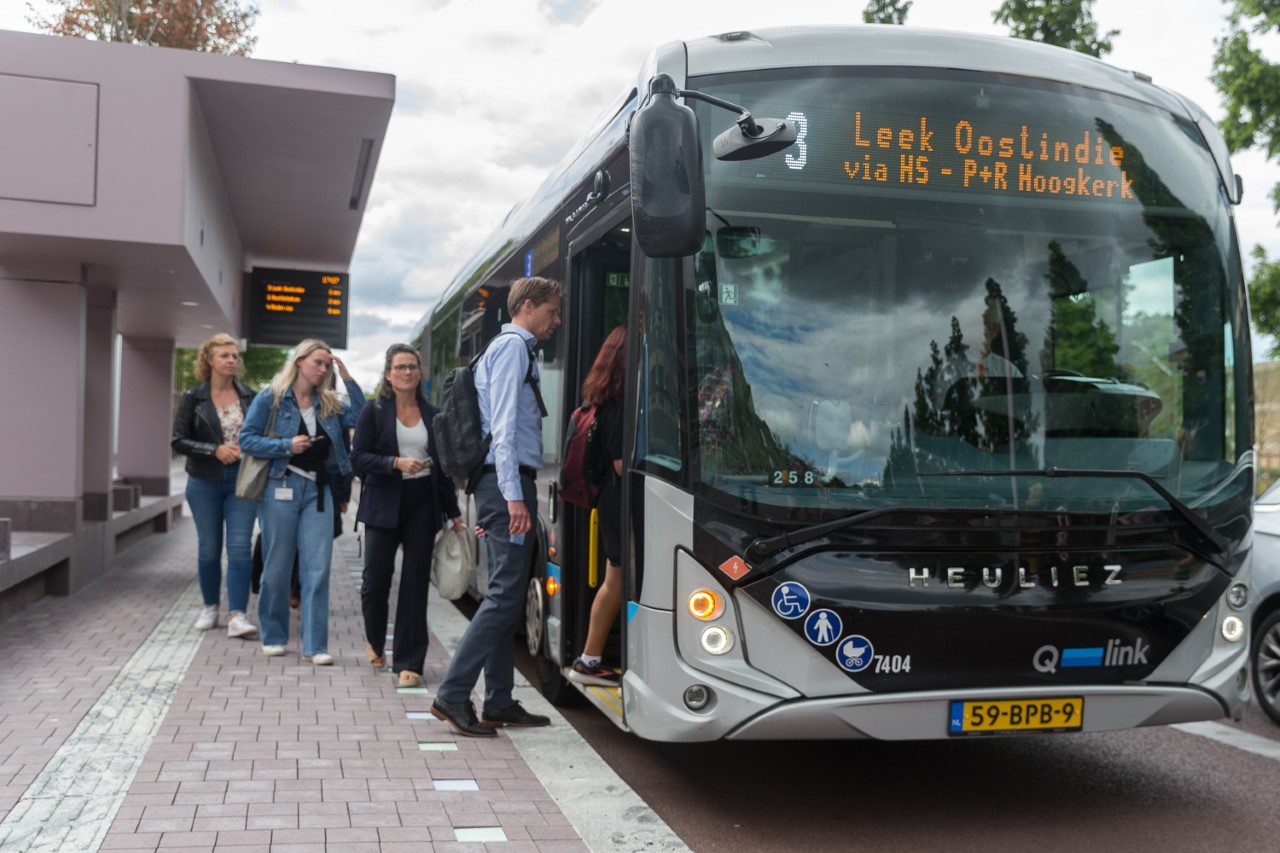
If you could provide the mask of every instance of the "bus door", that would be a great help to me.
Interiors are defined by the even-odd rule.
[[[613,328],[626,322],[629,302],[630,269],[630,218],[609,228],[570,257],[569,343],[564,435],[568,434],[568,420],[581,401],[581,387],[605,338]],[[603,546],[597,535],[594,550],[592,544],[591,511],[560,501],[565,593],[564,665],[568,665],[579,654],[586,639],[589,615],[595,589],[604,581],[605,561]],[[604,652],[609,661],[620,661],[619,618]]]

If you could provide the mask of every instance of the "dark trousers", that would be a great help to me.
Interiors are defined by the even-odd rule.
[[[366,638],[375,651],[383,651],[387,632],[390,588],[395,570],[395,556],[397,548],[403,549],[400,584],[396,610],[392,664],[395,672],[407,671],[423,674],[428,646],[427,605],[433,549],[438,525],[429,477],[404,481],[397,528],[366,526],[365,557],[361,595]]]
[[[489,573],[485,597],[460,641],[445,677],[437,689],[438,698],[454,703],[467,703],[483,669],[485,679],[484,711],[502,711],[513,705],[514,659],[513,639],[522,617],[537,529],[525,533],[518,542],[513,542],[509,532],[510,517],[507,502],[499,490],[496,473],[483,473],[474,491],[480,526],[484,529]],[[521,481],[524,501],[535,524],[537,519],[536,481],[523,475]]]

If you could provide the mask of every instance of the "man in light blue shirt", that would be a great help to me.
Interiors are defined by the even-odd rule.
[[[512,696],[514,677],[513,643],[522,608],[536,534],[532,527],[536,511],[536,475],[542,460],[542,419],[546,414],[538,383],[538,369],[532,350],[538,341],[548,340],[561,323],[561,285],[554,280],[531,276],[513,281],[507,303],[512,320],[489,345],[476,367],[474,377],[483,428],[492,438],[485,464],[473,483],[479,523],[485,532],[489,561],[487,594],[459,644],[430,711],[463,736],[494,737],[499,726],[546,726],[550,718],[529,713]],[[485,701],[478,719],[470,698],[482,668],[485,675]]]

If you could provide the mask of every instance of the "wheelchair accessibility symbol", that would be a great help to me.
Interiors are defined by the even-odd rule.
[[[836,653],[837,663],[845,670],[852,673],[861,672],[871,664],[874,654],[872,643],[866,638],[860,635],[850,635],[841,641]]]
[[[798,618],[808,611],[811,603],[810,594],[803,585],[793,582],[784,582],[773,593],[771,603],[776,613],[784,619],[793,620]]]

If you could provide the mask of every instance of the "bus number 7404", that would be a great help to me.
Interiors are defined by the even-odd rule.
[[[911,655],[874,655],[874,673],[906,673],[911,671]]]

